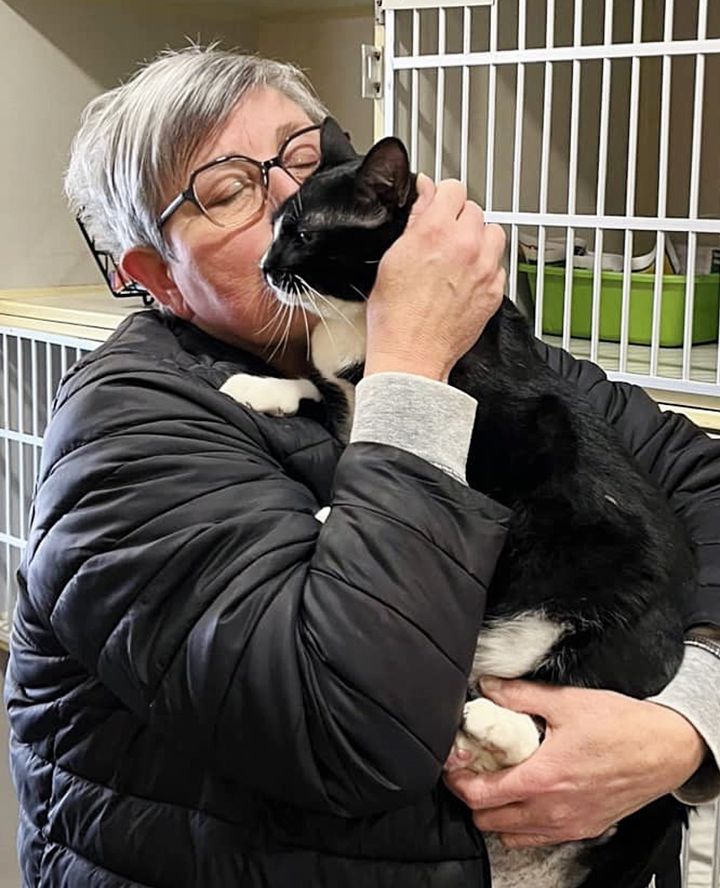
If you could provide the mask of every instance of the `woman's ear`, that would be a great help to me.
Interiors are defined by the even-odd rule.
[[[136,281],[148,290],[156,301],[169,309],[175,315],[187,320],[192,320],[193,313],[185,301],[183,296],[176,284],[165,261],[154,249],[147,247],[135,247],[126,251],[121,258],[119,265],[124,275],[129,278]]]

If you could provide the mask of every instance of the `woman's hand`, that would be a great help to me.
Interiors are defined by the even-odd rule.
[[[605,691],[555,687],[520,681],[482,680],[482,691],[500,706],[541,716],[548,722],[544,743],[526,762],[503,771],[479,775],[461,768],[446,772],[445,785],[473,810],[473,821],[479,830],[499,833],[507,847],[529,847],[599,836],[615,823],[663,794],[676,790],[692,776],[702,762],[706,749],[704,742],[687,720],[664,706]]]
[[[467,200],[465,187],[457,180],[445,180],[435,186],[429,178],[421,175],[418,179],[418,196],[405,231],[384,256],[379,266],[377,280],[368,302],[367,325],[366,375],[384,370],[406,371],[445,381],[456,362],[470,349],[501,302],[505,283],[505,273],[502,264],[506,237],[499,225],[485,225],[483,212],[477,204]]]

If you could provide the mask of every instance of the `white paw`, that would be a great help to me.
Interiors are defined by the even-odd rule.
[[[248,374],[237,374],[232,376],[221,386],[220,391],[247,407],[261,413],[277,416],[297,415],[300,399],[322,400],[320,393],[314,384],[306,379],[278,379],[270,377],[259,377]]]
[[[540,746],[540,738],[536,724],[530,716],[503,708],[485,698],[480,698],[465,704],[463,724],[455,739],[455,748],[470,752],[473,756],[461,766],[477,771],[496,771],[519,763],[527,759]]]
[[[330,506],[325,506],[318,511],[313,517],[321,523],[325,523],[330,514],[331,508]]]

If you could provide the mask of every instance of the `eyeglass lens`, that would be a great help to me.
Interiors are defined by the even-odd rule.
[[[203,211],[212,222],[223,227],[235,227],[249,221],[262,209],[265,199],[265,189],[261,167],[252,161],[235,158],[218,163],[197,174],[194,181],[195,196]],[[320,135],[318,129],[295,136],[286,143],[277,163],[300,185],[320,166]]]

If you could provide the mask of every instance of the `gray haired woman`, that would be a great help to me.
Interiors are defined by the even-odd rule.
[[[21,804],[19,848],[25,886],[178,888],[366,886],[490,886],[490,875],[477,816],[440,779],[461,712],[485,592],[506,533],[507,510],[464,484],[464,468],[476,404],[447,384],[448,372],[479,335],[502,298],[504,237],[456,181],[422,182],[408,229],[383,259],[368,305],[367,360],[347,448],[328,433],[312,403],[292,416],[271,417],[239,405],[220,390],[233,374],[301,378],[308,372],[307,341],[313,318],[283,317],[259,270],[275,208],[321,163],[317,125],[327,113],[297,69],[275,62],[197,47],[161,55],[127,83],[90,103],[74,145],[66,185],[71,204],[130,277],[146,285],[163,309],[134,313],[105,344],[74,367],[62,383],[47,432],[15,622],[6,694],[12,729],[12,768]],[[579,750],[592,747],[582,701],[550,728],[569,753],[545,779],[543,793],[563,789],[563,806],[593,813],[565,824],[553,814],[553,841],[593,834],[656,796],[688,782],[698,798],[714,792],[712,752],[719,746],[707,699],[687,692],[697,674],[720,675],[720,663],[710,649],[682,668],[665,706],[603,694],[603,747],[579,763],[586,778],[568,791]],[[720,461],[702,434],[677,417],[662,416],[640,391],[612,386],[595,367],[548,350],[548,360],[594,400],[686,518],[708,584],[686,610],[720,626],[718,548],[707,544],[720,524]],[[477,777],[467,801],[486,796],[483,828],[500,828],[514,844],[536,843],[548,815],[531,780],[524,797],[493,805],[491,784]],[[622,776],[616,792],[595,799],[593,776],[612,769]],[[232,182],[232,203],[216,197],[219,184]],[[648,776],[647,760],[663,765]]]

